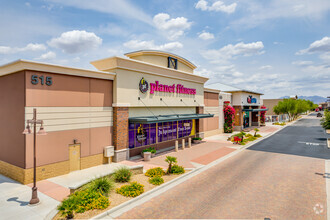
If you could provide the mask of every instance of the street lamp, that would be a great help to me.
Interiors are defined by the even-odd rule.
[[[36,135],[45,135],[47,134],[43,126],[43,120],[37,120],[37,111],[35,107],[33,110],[33,119],[31,120],[27,120],[26,122],[27,124],[25,129],[23,132],[23,134],[31,134],[31,128],[33,125],[34,143],[34,181],[32,191],[32,197],[29,203],[31,205],[39,203],[39,199],[37,194],[36,179]],[[38,133],[36,132],[36,128],[39,124],[41,125]]]

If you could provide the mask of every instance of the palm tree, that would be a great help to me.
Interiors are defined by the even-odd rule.
[[[169,163],[169,166],[167,170],[167,174],[170,174],[172,171],[172,165],[177,163],[177,159],[176,157],[168,156],[167,156],[165,160],[165,162]]]
[[[259,130],[260,129],[256,128],[254,130],[255,132],[254,137],[256,137],[257,133]]]

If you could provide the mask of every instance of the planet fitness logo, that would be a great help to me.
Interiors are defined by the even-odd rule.
[[[142,93],[146,93],[148,90],[149,86],[147,81],[143,78],[140,80],[139,87],[139,88]]]

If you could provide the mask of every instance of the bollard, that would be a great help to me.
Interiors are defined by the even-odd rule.
[[[182,150],[186,149],[185,148],[185,139],[182,139]]]
[[[191,137],[189,137],[188,140],[188,148],[191,148]]]
[[[146,152],[142,153],[144,154],[144,161],[150,161],[151,157],[151,152]]]
[[[176,140],[175,143],[175,152],[178,152],[178,140]]]

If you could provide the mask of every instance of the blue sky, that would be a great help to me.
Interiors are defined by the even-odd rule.
[[[287,95],[315,95],[326,96],[330,95],[330,0],[324,0],[270,0],[266,1],[246,0],[235,1],[231,0],[179,0],[173,1],[163,0],[151,1],[141,0],[137,1],[119,0],[69,0],[7,1],[1,0],[0,5],[0,65],[19,59],[27,59],[37,61],[91,69],[95,68],[88,62],[115,55],[122,57],[124,53],[142,49],[154,49],[168,51],[179,55],[189,60],[199,67],[194,72],[210,78],[208,84],[218,82],[265,93],[264,98],[276,98]]]

